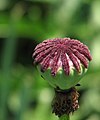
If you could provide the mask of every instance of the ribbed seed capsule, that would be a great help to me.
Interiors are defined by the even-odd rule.
[[[56,38],[54,39],[49,39],[44,41],[38,45],[36,47],[32,56],[34,59],[34,63],[37,63],[38,65],[39,70],[44,78],[44,79],[48,80],[49,83],[54,87],[58,87],[61,89],[67,89],[73,86],[78,83],[87,70],[89,62],[90,60],[91,62],[92,58],[89,51],[88,47],[82,43],[80,41],[68,38]]]

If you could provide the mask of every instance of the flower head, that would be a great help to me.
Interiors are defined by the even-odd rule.
[[[38,45],[36,47],[33,54],[34,62],[35,63],[37,63],[40,67],[41,72],[44,78],[48,79],[52,79],[48,81],[54,86],[57,86],[64,89],[69,88],[67,87],[71,86],[71,81],[70,80],[70,85],[67,84],[69,84],[67,80],[64,80],[66,82],[62,83],[66,85],[61,85],[62,82],[64,78],[65,79],[69,78],[69,76],[76,74],[77,77],[78,75],[80,79],[80,75],[84,75],[81,73],[85,73],[85,72],[88,67],[89,61],[93,60],[92,59],[92,58],[89,51],[88,47],[82,43],[80,41],[68,38],[56,38],[54,39],[49,39],[44,41]],[[70,79],[74,79],[74,82],[72,82],[72,83],[76,84],[79,80],[78,81],[77,80],[72,77]],[[59,75],[61,76],[57,77],[58,73]],[[49,70],[49,72],[47,73],[46,71]],[[61,75],[62,73],[63,75],[62,77]],[[47,75],[48,73],[49,74],[49,76]],[[57,82],[56,80],[57,78]],[[60,80],[61,78],[62,80]]]

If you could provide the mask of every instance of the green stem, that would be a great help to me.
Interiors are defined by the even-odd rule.
[[[58,119],[61,120],[70,120],[70,119],[69,115],[66,115],[66,114],[62,116]]]

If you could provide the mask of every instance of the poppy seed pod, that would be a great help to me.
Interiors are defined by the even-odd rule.
[[[38,68],[40,72],[44,79],[46,79],[49,83],[49,84],[55,88],[59,87],[59,88],[64,90],[67,89],[68,89],[76,85],[85,74],[87,70],[89,63],[92,59],[92,58],[89,51],[88,47],[79,41],[74,39],[66,38],[57,38],[53,39],[48,39],[37,45],[32,56],[34,59],[34,63],[38,65]]]

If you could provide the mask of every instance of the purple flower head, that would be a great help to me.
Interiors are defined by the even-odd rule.
[[[55,76],[60,69],[63,69],[65,73],[67,76],[71,74],[70,73],[71,69],[75,69],[79,74],[81,71],[81,65],[85,67],[83,68],[88,68],[88,64],[92,59],[92,58],[89,51],[88,47],[82,43],[80,41],[68,38],[57,38],[53,39],[48,39],[37,45],[35,49],[33,54],[34,62],[35,63],[39,64],[41,67],[41,71],[44,72],[49,68],[51,69],[51,75],[54,76]]]

